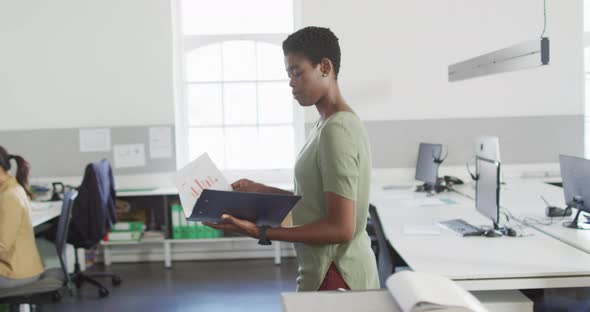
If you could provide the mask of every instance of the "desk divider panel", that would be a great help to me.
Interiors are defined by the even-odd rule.
[[[580,156],[584,156],[584,115],[563,115],[559,116],[539,116],[472,118],[437,119],[425,120],[400,120],[364,121],[368,134],[372,150],[373,168],[414,168],[417,160],[419,142],[436,143],[444,144],[444,150],[448,150],[448,157],[444,162],[443,166],[460,166],[472,159],[475,152],[475,139],[480,136],[499,136],[501,160],[504,164],[558,163],[558,154],[565,154]],[[306,133],[314,126],[311,122],[305,125]]]

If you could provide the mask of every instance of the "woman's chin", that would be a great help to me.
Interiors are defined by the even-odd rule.
[[[305,107],[311,106],[315,104],[314,103],[310,103],[305,101],[301,99],[296,99],[300,106]]]

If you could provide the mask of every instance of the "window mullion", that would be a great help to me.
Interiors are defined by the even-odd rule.
[[[227,147],[228,141],[226,140],[227,136],[226,122],[225,113],[225,84],[224,79],[225,81],[224,70],[224,46],[222,42],[220,51],[221,55],[221,79],[222,77],[221,86],[221,100],[222,120],[222,124],[223,144],[224,158],[223,162],[224,166],[224,169],[227,169],[227,153],[228,149]]]
[[[256,124],[258,128],[260,122],[259,119],[259,115],[260,111],[259,106],[259,80],[258,82],[259,77],[258,68],[259,68],[258,59],[258,49],[259,45],[256,41],[254,44],[254,54],[255,62],[254,60],[256,72],[255,73],[255,77],[256,81],[255,83],[256,111]]]

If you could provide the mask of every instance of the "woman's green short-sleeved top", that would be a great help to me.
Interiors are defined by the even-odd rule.
[[[297,258],[299,264],[298,291],[314,291],[319,288],[332,261],[348,285],[353,290],[359,290],[379,288],[376,260],[366,230],[371,172],[371,156],[367,133],[360,119],[353,112],[337,112],[322,123],[316,123],[297,159],[295,169],[295,194],[303,197],[292,212],[294,226],[315,222],[325,216],[327,210],[324,192],[330,192],[354,201],[356,205],[356,225],[353,239],[349,243],[314,245],[295,243]]]

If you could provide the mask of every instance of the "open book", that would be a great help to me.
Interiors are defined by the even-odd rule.
[[[403,312],[433,311],[442,312],[487,312],[487,309],[480,303],[478,299],[449,279],[444,277],[430,274],[410,271],[403,271],[392,275],[387,279],[386,284],[387,288]]]

